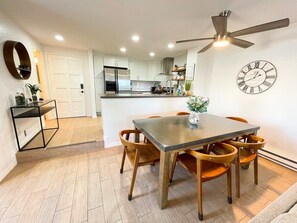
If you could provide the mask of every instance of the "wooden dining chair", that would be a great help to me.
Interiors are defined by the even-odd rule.
[[[192,150],[186,150],[185,153],[178,155],[178,160],[180,164],[194,176],[197,178],[197,184],[198,206],[198,216],[199,220],[203,220],[202,195],[202,183],[214,179],[223,175],[227,173],[227,191],[228,193],[227,200],[230,205],[232,202],[232,195],[231,172],[231,163],[234,159],[237,153],[237,149],[233,146],[228,144],[222,143],[217,143],[210,145],[212,153],[211,154],[207,154]],[[222,154],[217,156],[213,151],[217,150],[218,148]]]
[[[245,119],[240,117],[231,116],[229,116],[225,118],[231,119],[236,121],[245,122],[243,123],[247,123],[249,122]]]
[[[226,117],[226,118],[237,121],[245,123],[249,123],[248,122],[246,119],[239,117],[231,116],[230,116]],[[245,140],[244,139],[245,135],[241,136],[234,138],[234,140],[239,141]]]
[[[225,142],[236,147],[238,151],[236,159],[234,161],[235,166],[236,184],[236,195],[239,199],[240,195],[240,167],[244,165],[246,165],[254,161],[254,182],[257,186],[258,182],[258,150],[262,149],[265,146],[266,140],[258,136],[253,135],[249,135],[244,137],[244,141],[235,141],[231,140]]]
[[[133,167],[132,179],[128,196],[128,200],[132,200],[132,194],[133,190],[138,167],[141,166],[153,164],[158,163],[160,160],[160,151],[152,144],[148,141],[147,143],[143,142],[134,142],[133,140],[141,134],[139,130],[135,129],[137,130],[122,130],[119,134],[119,135],[121,142],[124,146],[123,154],[122,159],[120,171],[120,173],[123,173],[123,171],[125,160],[126,154],[129,159]]]
[[[187,112],[178,112],[175,114],[179,116],[180,115],[189,115],[191,113]]]

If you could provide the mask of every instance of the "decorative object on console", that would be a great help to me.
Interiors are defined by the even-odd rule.
[[[271,63],[267,61],[262,60],[258,60],[249,63],[242,68],[239,73],[237,77],[237,84],[240,90],[247,94],[259,94],[267,90],[273,85],[276,80],[277,76],[277,71],[274,65]]]
[[[33,103],[34,102],[38,101],[37,95],[36,95],[38,91],[42,92],[41,91],[38,85],[35,85],[37,84],[32,85],[28,83],[25,85],[30,89],[32,96]]]
[[[209,103],[209,98],[200,96],[196,96],[194,95],[189,97],[189,102],[188,100],[187,105],[191,113],[189,117],[189,122],[194,125],[197,125],[199,121],[199,113],[207,112],[207,107]]]
[[[24,105],[25,105],[25,98],[24,93],[17,92],[15,98],[16,104],[17,106]]]
[[[14,41],[9,40],[4,43],[3,52],[5,63],[9,71],[14,78],[19,79],[29,79],[29,78],[31,74],[31,63],[29,55],[25,47],[22,43]],[[14,50],[16,51],[19,58],[14,58]],[[19,64],[15,64],[18,63],[19,60]]]

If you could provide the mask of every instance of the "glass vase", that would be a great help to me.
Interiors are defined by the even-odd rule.
[[[192,111],[189,116],[189,122],[193,125],[197,125],[199,122],[199,113],[197,112]]]

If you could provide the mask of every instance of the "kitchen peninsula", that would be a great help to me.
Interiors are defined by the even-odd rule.
[[[104,136],[104,148],[120,145],[120,140],[118,135],[121,130],[126,129],[134,129],[134,126],[132,120],[137,119],[142,119],[147,118],[154,115],[165,116],[171,116],[175,115],[178,111],[188,111],[187,104],[188,96],[177,96],[162,94],[151,94],[147,93],[137,94],[132,94],[118,94],[108,95],[101,96],[102,114],[102,121]]]

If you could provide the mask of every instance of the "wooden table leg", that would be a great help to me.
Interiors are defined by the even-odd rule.
[[[158,203],[160,208],[163,209],[167,207],[168,195],[169,178],[171,162],[170,156],[172,155],[168,152],[160,151],[160,162],[159,181],[159,192]]]

